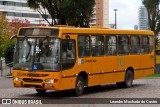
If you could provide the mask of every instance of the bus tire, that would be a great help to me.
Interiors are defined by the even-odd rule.
[[[124,87],[127,88],[128,88],[132,87],[133,79],[133,74],[131,70],[127,70],[126,74],[125,75]]]
[[[78,76],[76,80],[75,89],[75,95],[78,96],[82,95],[84,90],[84,80],[82,76]]]
[[[36,88],[37,93],[41,95],[44,95],[46,91],[47,90],[37,89]]]
[[[128,88],[132,87],[133,79],[133,74],[131,70],[127,70],[127,73],[126,71],[124,82],[118,82],[115,84],[119,87],[124,88]]]

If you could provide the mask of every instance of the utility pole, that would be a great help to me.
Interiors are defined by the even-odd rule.
[[[115,12],[115,29],[117,29],[117,13],[116,13],[118,10],[119,9],[114,9]]]

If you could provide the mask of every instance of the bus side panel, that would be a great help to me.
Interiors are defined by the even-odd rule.
[[[152,68],[153,69],[148,69],[144,70],[144,76],[148,76],[149,75],[154,74],[154,69]]]
[[[101,76],[101,81],[100,82],[101,84],[105,84],[115,82],[114,79],[114,71],[118,70],[117,69],[118,63],[118,57],[116,56],[107,56],[103,58],[105,59],[104,60],[101,65],[103,65],[103,72]]]
[[[134,79],[136,79],[142,77],[143,77],[143,70],[138,70],[138,71],[136,70],[141,68],[141,59],[140,55],[131,55],[127,56],[127,58],[125,64],[125,69],[128,69],[130,66],[134,71]]]
[[[76,88],[75,87],[76,77],[62,77],[61,84],[61,90],[70,89]]]
[[[115,72],[114,75],[114,81],[116,82],[120,82],[124,81],[125,72],[124,71],[122,72]]]
[[[150,54],[145,54],[147,55],[143,54],[145,55],[141,55],[141,69],[143,69],[143,73],[144,71],[143,76],[143,77],[149,75],[150,75],[154,73],[152,69],[153,69],[154,63],[154,55]]]
[[[89,80],[88,84],[89,86],[100,85],[100,76],[103,70],[103,65],[104,67],[103,62],[104,64],[103,60],[104,62],[104,57],[92,57],[92,62],[91,60],[92,64],[91,67],[92,65],[91,69],[92,67],[91,72],[91,77],[90,75]]]
[[[114,78],[113,79],[114,74],[115,73],[103,73],[105,74],[101,74],[101,82],[100,80],[101,85],[111,83],[115,81],[113,80]]]
[[[102,74],[98,74],[92,75],[93,74],[89,75],[88,86],[93,86],[100,85],[100,75]]]
[[[125,65],[127,58],[127,56],[118,56],[118,63],[117,67],[118,67],[116,71],[115,70],[114,79],[115,82],[120,82],[124,81],[125,73],[125,68],[126,70]]]
[[[134,70],[134,79],[137,79],[143,77],[144,74],[144,70]]]

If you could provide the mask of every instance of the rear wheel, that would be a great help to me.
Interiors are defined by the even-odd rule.
[[[132,86],[133,80],[133,74],[131,70],[127,70],[126,75],[125,73],[125,78],[124,82],[118,82],[115,84],[119,87],[130,88]]]
[[[37,93],[41,95],[45,94],[46,90],[38,89],[36,89]]]
[[[84,80],[82,76],[78,76],[76,81],[75,88],[75,95],[78,96],[82,95],[84,90]]]

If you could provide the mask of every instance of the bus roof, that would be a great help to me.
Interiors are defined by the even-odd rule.
[[[29,27],[23,27],[26,28],[52,28],[59,29],[59,31],[61,34],[64,33],[68,34],[70,33],[75,34],[79,33],[80,34],[130,34],[137,35],[135,34],[142,35],[154,35],[153,31],[147,30],[123,30],[115,29],[103,28],[99,27],[83,28],[79,28],[71,26],[57,26],[49,27],[51,26],[45,27],[47,26],[43,27],[45,26],[33,26]]]

